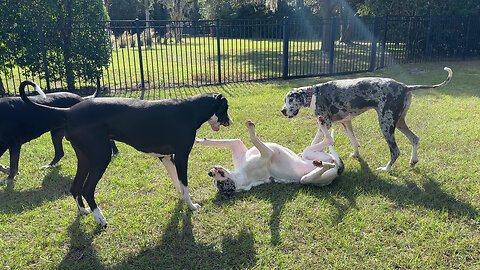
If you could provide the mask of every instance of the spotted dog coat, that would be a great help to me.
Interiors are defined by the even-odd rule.
[[[353,132],[351,119],[372,108],[376,110],[381,130],[390,150],[390,160],[386,166],[378,169],[388,171],[400,154],[395,138],[395,128],[397,128],[408,137],[412,145],[412,153],[410,163],[412,167],[418,162],[417,149],[419,138],[408,127],[405,121],[405,117],[411,103],[411,90],[437,88],[445,85],[451,80],[453,72],[449,67],[444,68],[448,73],[448,78],[443,82],[436,85],[406,85],[392,79],[375,77],[340,80],[336,80],[308,87],[295,88],[287,93],[282,113],[289,118],[296,116],[301,107],[310,107],[314,112],[316,116],[322,116],[326,122],[327,128],[331,127],[332,122],[338,122],[343,124],[354,149],[353,156],[359,156],[358,149],[359,144]]]

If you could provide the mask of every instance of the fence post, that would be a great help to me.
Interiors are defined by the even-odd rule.
[[[284,32],[283,39],[283,74],[282,78],[284,79],[288,79],[289,61],[288,63],[289,57],[289,24],[288,17],[284,17],[283,20],[283,34]]]
[[[378,26],[377,28],[378,22],[377,17],[374,18],[373,27],[373,31],[371,43],[371,49],[370,62],[369,71],[372,72],[375,70],[376,62],[377,43],[377,38],[376,38],[378,30]]]
[[[425,53],[425,58],[428,59],[431,57],[431,35],[432,19],[432,15],[430,15],[428,23],[427,32],[426,42]]]
[[[220,21],[218,18],[216,21],[216,27],[217,45],[217,64],[218,80],[218,84],[221,84],[222,82],[221,69],[221,48],[220,43],[221,45],[220,38]]]
[[[141,77],[141,83],[142,91],[140,99],[143,99],[144,97],[145,87],[144,72],[142,55],[141,44],[141,34],[139,24],[139,20],[140,19],[136,18],[135,22],[137,38],[137,45],[139,56],[140,73]]]
[[[43,64],[45,75],[47,90],[50,90],[49,74],[48,70],[48,66],[46,52],[44,40],[43,28],[43,24],[42,21],[38,21],[38,27],[39,35],[41,50],[42,50]]]
[[[386,47],[386,43],[388,27],[388,16],[385,16],[384,21],[384,35],[382,45],[382,50],[381,59],[380,68],[383,68],[385,65],[385,61]]]
[[[469,16],[467,17],[466,26],[466,32],[464,36],[465,36],[465,43],[463,49],[462,56],[462,60],[465,60],[466,54],[467,51],[468,53],[468,44],[469,34],[470,30],[471,16]]]
[[[335,17],[331,17],[330,20],[330,28],[329,47],[329,75],[332,75],[334,72],[334,59],[335,43],[335,39],[336,19]]]

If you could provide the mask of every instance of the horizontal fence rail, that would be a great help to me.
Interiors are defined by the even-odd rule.
[[[20,23],[16,22],[0,25],[0,62],[0,96],[17,94],[20,82],[27,79],[37,82],[42,88],[52,91],[64,90],[91,94],[96,88],[103,94],[119,94],[135,91],[164,91],[181,87],[196,87],[226,83],[353,73],[371,71],[398,63],[417,61],[472,58],[480,56],[480,16],[460,17],[390,17],[362,18],[354,16],[349,18],[306,20],[284,18],[283,20],[249,20],[157,21],[51,22]],[[23,48],[18,50],[8,48]]]

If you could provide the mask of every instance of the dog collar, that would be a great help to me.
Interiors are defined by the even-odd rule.
[[[312,99],[313,93],[312,86],[308,86],[306,89],[307,93],[307,106],[305,107],[310,107]]]

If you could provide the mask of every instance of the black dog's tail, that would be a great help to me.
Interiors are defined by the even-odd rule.
[[[98,89],[97,87],[95,91],[92,95],[84,97],[83,99],[86,100],[91,99],[96,97],[98,93]]]
[[[452,78],[453,74],[452,70],[450,68],[446,67],[444,67],[444,70],[448,72],[448,76],[446,80],[443,82],[439,84],[433,85],[408,85],[407,87],[408,91],[420,89],[424,89],[437,88],[444,86],[449,83]]]
[[[28,85],[33,86],[38,93],[43,97],[46,98],[45,94],[38,85],[33,82],[29,81],[23,81],[20,85],[20,86],[19,90],[21,99],[27,104],[32,106],[41,108],[44,110],[57,113],[62,115],[63,116],[64,116],[66,111],[68,111],[68,108],[58,108],[36,103],[31,101],[28,97],[25,92],[25,87]]]

